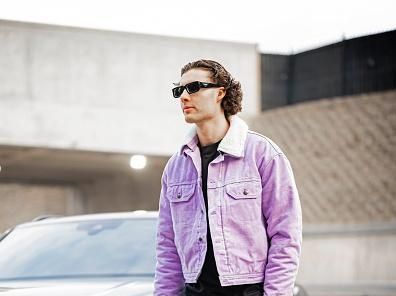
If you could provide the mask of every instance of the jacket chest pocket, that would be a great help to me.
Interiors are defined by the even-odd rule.
[[[175,223],[181,223],[189,221],[194,218],[194,214],[195,206],[194,199],[192,198],[195,192],[196,184],[183,184],[181,185],[175,185],[168,187],[167,193],[167,197],[170,203],[172,218]]]
[[[261,215],[261,194],[262,190],[260,181],[244,181],[242,182],[233,183],[225,186],[226,198],[226,202],[228,206],[229,212],[232,217],[228,217],[233,220],[246,221],[254,221],[260,219]]]

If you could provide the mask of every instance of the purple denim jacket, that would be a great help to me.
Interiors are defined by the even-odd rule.
[[[207,185],[208,203],[208,218],[206,213],[201,184],[201,163],[195,128],[181,149],[170,158],[163,172],[161,193],[159,204],[159,216],[157,236],[157,259],[154,296],[176,296],[181,294],[185,282],[194,283],[199,276],[204,262],[207,247],[206,238],[206,219],[209,219],[210,228],[216,262],[222,286],[264,282],[264,295],[291,295],[298,268],[302,239],[302,218],[299,197],[290,163],[279,147],[267,137],[248,130],[246,123],[237,116],[231,116],[230,127],[217,149],[221,152],[216,159],[209,164]]]

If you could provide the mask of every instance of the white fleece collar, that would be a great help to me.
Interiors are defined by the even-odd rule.
[[[236,157],[240,157],[244,156],[244,148],[248,130],[248,126],[242,119],[235,115],[229,117],[230,122],[230,126],[226,134],[219,144],[218,150]],[[186,137],[180,150],[181,155],[187,147],[194,151],[197,146],[198,140],[196,129],[195,125],[189,132]]]

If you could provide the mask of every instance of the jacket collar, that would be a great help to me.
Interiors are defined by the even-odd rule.
[[[229,117],[230,126],[226,134],[222,140],[219,145],[218,150],[236,157],[244,157],[244,148],[248,130],[248,126],[242,119],[235,115]],[[187,135],[179,152],[181,156],[187,148],[193,151],[197,148],[198,142],[198,138],[196,130],[196,126],[194,126]]]

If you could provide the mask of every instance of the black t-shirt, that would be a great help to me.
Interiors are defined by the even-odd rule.
[[[219,276],[215,260],[211,235],[210,233],[209,222],[207,217],[207,250],[203,267],[200,275],[196,284],[192,285],[198,285],[204,288],[205,295],[210,292],[213,295],[232,295],[230,294],[240,295],[244,294],[244,291],[260,291],[262,294],[262,283],[258,284],[248,284],[228,286],[222,287],[219,278]],[[207,185],[208,167],[210,162],[212,162],[220,153],[217,149],[220,142],[219,142],[202,147],[199,143],[198,146],[200,150],[202,171],[202,188],[204,200],[206,208],[206,215],[208,218],[208,208]]]
[[[207,250],[204,263],[201,274],[198,280],[198,282],[202,283],[204,287],[221,287],[219,276],[214,256],[213,247],[212,241],[209,229],[209,221],[207,217]],[[219,142],[202,147],[200,144],[198,145],[200,150],[202,167],[202,188],[206,210],[206,215],[208,218],[208,209],[207,186],[207,181],[208,169],[209,163],[217,157],[219,153],[217,149],[220,142]]]

